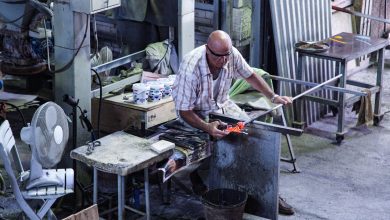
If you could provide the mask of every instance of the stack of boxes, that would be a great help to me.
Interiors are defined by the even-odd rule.
[[[247,46],[250,43],[251,29],[252,0],[234,0],[232,6],[232,13],[231,36],[233,43],[233,45],[239,48],[239,50],[244,49],[239,47]],[[196,47],[206,43],[208,35],[214,30],[217,29],[215,19],[217,19],[214,12],[215,8],[212,1],[196,1],[195,6],[195,45]]]
[[[233,7],[232,14],[232,31],[231,35],[233,42],[234,45],[238,47],[239,46],[244,46],[248,44],[249,44],[249,39],[251,35],[251,18],[252,8],[247,5],[245,5],[241,7]],[[242,2],[246,0],[244,0],[236,0],[233,2]]]
[[[201,1],[196,1],[195,4],[195,47],[197,47],[206,43],[209,34],[214,30],[215,30],[214,19],[214,5],[212,4],[204,3],[204,1],[200,2]]]

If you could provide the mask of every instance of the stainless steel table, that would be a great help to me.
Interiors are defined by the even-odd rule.
[[[144,169],[145,187],[146,219],[150,219],[149,187],[148,172],[148,167],[153,164],[169,157],[173,151],[171,150],[158,154],[150,149],[152,141],[129,134],[122,131],[118,131],[102,138],[97,141],[101,141],[101,146],[97,146],[91,154],[87,155],[87,144],[71,151],[71,158],[78,160],[88,165],[93,167],[93,202],[97,204],[97,186],[98,182],[97,175],[97,171],[108,173],[117,174],[118,184],[118,219],[124,219],[125,209],[141,214],[143,213],[125,205],[125,189],[124,182],[126,174],[127,175]]]
[[[374,125],[378,125],[383,117],[383,113],[381,113],[381,102],[382,80],[382,75],[384,63],[384,56],[383,56],[385,48],[389,43],[386,39],[376,38],[348,33],[344,32],[331,37],[324,41],[329,44],[330,47],[328,51],[320,53],[315,53],[297,50],[298,58],[297,72],[296,76],[298,80],[302,80],[303,76],[302,72],[303,68],[304,57],[312,57],[320,59],[331,60],[336,62],[336,68],[335,75],[342,74],[343,76],[338,83],[338,87],[345,88],[347,84],[363,88],[369,89],[371,94],[375,94],[374,119]],[[374,52],[378,52],[378,60],[376,82],[375,86],[367,83],[350,80],[347,80],[347,75],[346,66],[348,61],[367,55]],[[334,96],[332,100],[328,100],[314,96],[305,96],[305,99],[317,102],[335,107],[334,114],[338,114],[338,122],[336,136],[336,140],[339,144],[344,138],[344,110],[346,106],[359,100],[360,96],[354,96],[350,98],[346,99],[346,94],[340,91],[337,96],[334,92]],[[296,120],[294,123],[296,127],[304,127],[304,120],[303,101],[299,100],[297,102],[297,111]],[[297,85],[297,94],[302,93],[302,87]]]

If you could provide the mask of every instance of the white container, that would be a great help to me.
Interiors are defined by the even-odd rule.
[[[150,102],[157,102],[161,100],[162,98],[162,94],[164,90],[164,84],[158,81],[150,81],[152,82],[148,82],[149,87],[150,85],[150,90],[148,100]]]
[[[174,80],[168,78],[165,78],[157,80],[162,83],[163,83],[164,87],[164,90],[162,92],[162,98],[167,98],[172,96],[172,89],[174,82]]]
[[[133,102],[136,104],[145,104],[147,103],[150,92],[150,86],[146,84],[142,83],[136,83],[132,85],[133,93]]]

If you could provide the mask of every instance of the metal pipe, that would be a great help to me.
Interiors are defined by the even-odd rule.
[[[353,11],[343,8],[338,7],[336,6],[332,6],[332,10],[333,8],[334,10],[343,12],[353,15],[361,17],[363,17],[373,20],[390,24],[390,20],[388,19],[379,18],[377,17],[365,14]]]
[[[97,185],[98,183],[98,173],[96,168],[94,166],[93,168],[93,204],[97,204],[97,197],[98,191],[97,193],[98,189]]]
[[[314,87],[292,98],[292,102],[293,101],[303,96],[316,91],[317,90],[334,81],[338,79],[344,75],[340,74]],[[283,104],[280,104],[264,112],[259,112],[261,113],[254,114],[254,117],[243,122],[246,124],[253,122],[255,120],[259,117],[267,114],[283,106]]]
[[[148,168],[147,166],[144,170],[144,177],[145,181],[144,185],[145,189],[145,204],[146,220],[150,220],[151,219],[150,210],[149,195],[150,197],[149,188],[149,179]]]
[[[140,59],[145,57],[145,50],[141,50],[143,51],[136,52],[128,55],[111,61],[97,66],[91,68],[93,69],[98,73],[112,69],[128,63],[135,60]],[[93,75],[95,74],[92,70],[91,74]]]
[[[271,75],[267,75],[263,77],[265,78],[269,78],[282,81],[295,83],[298,84],[302,84],[308,86],[315,86],[319,85],[318,83],[303,81],[304,80],[299,80],[291,79],[283,77]],[[366,96],[367,94],[368,93],[357,91],[355,91],[343,88],[333,86],[325,85],[324,87],[325,89],[329,89],[335,91],[347,93],[356,95],[361,96]]]
[[[122,183],[122,176],[118,175],[117,176],[118,192],[118,220],[122,220],[124,215],[124,205],[122,197],[124,197],[124,193]]]

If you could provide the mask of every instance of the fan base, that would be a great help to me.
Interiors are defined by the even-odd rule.
[[[57,173],[48,172],[44,172],[44,173],[41,177],[31,180],[29,180],[29,182],[26,187],[27,191],[28,190],[32,188],[42,187],[51,186],[63,186],[63,180],[60,179],[56,174]]]

